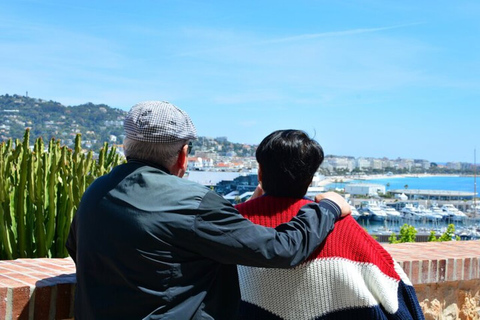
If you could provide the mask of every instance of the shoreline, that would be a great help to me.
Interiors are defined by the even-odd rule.
[[[458,177],[463,175],[455,174],[430,174],[396,174],[390,175],[386,174],[364,175],[352,175],[344,176],[346,175],[332,176],[325,176],[324,180],[317,181],[316,186],[320,187],[324,187],[327,185],[332,184],[336,182],[348,182],[354,180],[371,180],[395,178],[406,178],[413,177],[417,178],[436,177]]]

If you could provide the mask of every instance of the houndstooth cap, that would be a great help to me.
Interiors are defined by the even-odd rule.
[[[147,142],[166,143],[170,143],[185,140],[197,139],[196,129],[188,114],[171,103],[163,101],[146,101],[134,105],[128,113],[124,121],[124,129],[127,137],[134,140]]]

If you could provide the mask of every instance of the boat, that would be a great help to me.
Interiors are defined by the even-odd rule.
[[[413,220],[417,221],[418,220],[422,220],[423,217],[421,213],[418,209],[417,207],[410,203],[408,203],[401,209],[401,213],[402,213],[404,218],[408,220]]]
[[[358,220],[361,216],[361,215],[357,209],[353,204],[350,204],[351,210],[351,216],[356,220]]]
[[[458,209],[452,204],[444,204],[441,208],[442,210],[448,214],[447,219],[448,220],[459,222],[457,221],[464,221],[467,217],[467,215]]]
[[[367,214],[371,217],[370,219],[374,221],[385,221],[387,217],[385,211],[381,209],[377,203],[378,202],[373,201],[369,201],[364,208],[364,213],[369,213]]]
[[[448,216],[448,213],[447,213],[440,208],[437,204],[433,204],[428,208],[433,212],[441,216],[443,220],[446,220]]]
[[[417,208],[420,213],[420,214],[425,220],[435,222],[439,221],[443,219],[443,215],[439,214],[438,212],[434,212],[433,210],[422,205],[419,205]]]
[[[382,209],[386,214],[386,220],[391,221],[400,221],[402,217],[402,214],[394,208],[387,205],[386,204],[385,202],[382,202],[378,204],[381,210]]]

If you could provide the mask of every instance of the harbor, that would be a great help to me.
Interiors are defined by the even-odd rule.
[[[476,240],[480,239],[480,219],[477,217],[456,217],[448,215],[444,210],[442,213],[435,213],[427,207],[422,213],[422,204],[419,209],[412,205],[406,205],[406,210],[400,211],[394,209],[397,214],[387,213],[381,209],[374,211],[362,209],[356,209],[359,214],[355,216],[358,223],[363,227],[371,234],[377,237],[378,242],[388,242],[388,237],[393,233],[399,236],[400,228],[405,224],[413,226],[417,231],[417,242],[426,242],[432,230],[437,238],[446,231],[449,224],[453,224],[455,228],[455,234],[462,240]]]
[[[415,227],[417,231],[417,241],[427,241],[432,230],[437,237],[445,232],[449,224],[453,224],[455,228],[455,235],[462,240],[471,240],[480,239],[480,208],[477,202],[474,181],[474,177],[466,176],[442,176],[422,175],[394,176],[382,175],[359,180],[346,177],[327,178],[322,183],[326,190],[334,190],[344,193],[358,213],[356,217],[358,223],[381,242],[385,242],[392,233],[398,235],[401,227],[405,224]],[[356,190],[367,190],[365,186],[371,186],[368,190],[373,193],[366,195],[354,194]]]
[[[393,233],[398,235],[401,227],[405,224],[411,225],[417,229],[417,241],[427,241],[432,230],[437,237],[445,232],[449,224],[453,224],[455,228],[455,235],[464,240],[480,239],[480,205],[476,204],[476,194],[473,190],[474,177],[453,175],[379,175],[358,177],[354,176],[326,176],[316,175],[313,180],[306,196],[313,199],[315,195],[330,190],[338,192],[345,196],[352,206],[352,215],[362,227],[377,238],[379,242],[387,242],[389,236]],[[239,203],[249,199],[258,183],[257,175],[252,172],[223,172],[191,171],[187,178],[214,189],[232,203]]]

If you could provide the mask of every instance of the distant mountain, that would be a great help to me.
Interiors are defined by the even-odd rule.
[[[17,139],[22,139],[26,128],[30,128],[32,142],[38,137],[42,137],[46,142],[52,138],[60,139],[64,145],[72,145],[77,133],[81,133],[85,148],[100,148],[105,141],[118,144],[123,142],[123,122],[126,112],[103,104],[96,105],[92,103],[88,103],[76,106],[65,106],[57,102],[23,96],[7,94],[0,96],[0,141],[6,140],[10,138]]]

